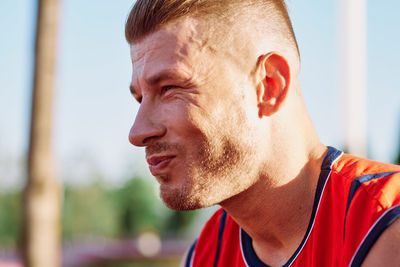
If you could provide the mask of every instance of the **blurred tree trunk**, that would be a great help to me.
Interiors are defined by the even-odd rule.
[[[56,267],[61,265],[60,247],[60,189],[54,174],[52,148],[52,125],[53,103],[54,71],[56,52],[56,48],[58,9],[58,0],[38,0],[38,6],[35,51],[35,67],[32,101],[30,139],[28,161],[28,179],[24,196],[24,236],[23,253],[25,265],[29,267]]]

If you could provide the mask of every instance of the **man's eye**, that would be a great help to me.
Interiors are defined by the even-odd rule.
[[[167,85],[169,86],[164,86],[161,88],[161,92],[164,93],[172,89],[177,88],[177,86],[171,85]]]

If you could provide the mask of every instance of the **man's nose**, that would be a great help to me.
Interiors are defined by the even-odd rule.
[[[152,109],[149,105],[142,103],[137,114],[135,121],[131,129],[130,128],[129,138],[129,142],[136,146],[144,146],[148,145],[151,140],[157,139],[165,135],[166,129],[164,125],[159,121],[159,116],[157,116],[156,111]]]

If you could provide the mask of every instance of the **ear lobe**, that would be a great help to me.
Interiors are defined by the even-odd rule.
[[[279,110],[279,109],[286,98],[290,82],[290,68],[285,58],[274,52],[272,52],[260,57],[257,68],[259,76],[259,83],[257,87],[257,96],[259,112],[259,117],[270,116]]]

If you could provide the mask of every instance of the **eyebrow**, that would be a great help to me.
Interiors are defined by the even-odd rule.
[[[164,80],[172,79],[184,81],[189,80],[188,78],[183,76],[179,74],[173,69],[167,69],[145,79],[147,84],[153,86],[159,83]]]
[[[185,77],[181,75],[178,75],[177,72],[171,69],[168,69],[155,74],[145,79],[146,83],[150,85],[151,86],[153,86],[159,83],[164,80],[173,79],[178,80],[181,82],[189,82],[191,79],[189,77]],[[131,93],[133,96],[137,95],[137,91],[134,85],[130,84],[129,88]]]

